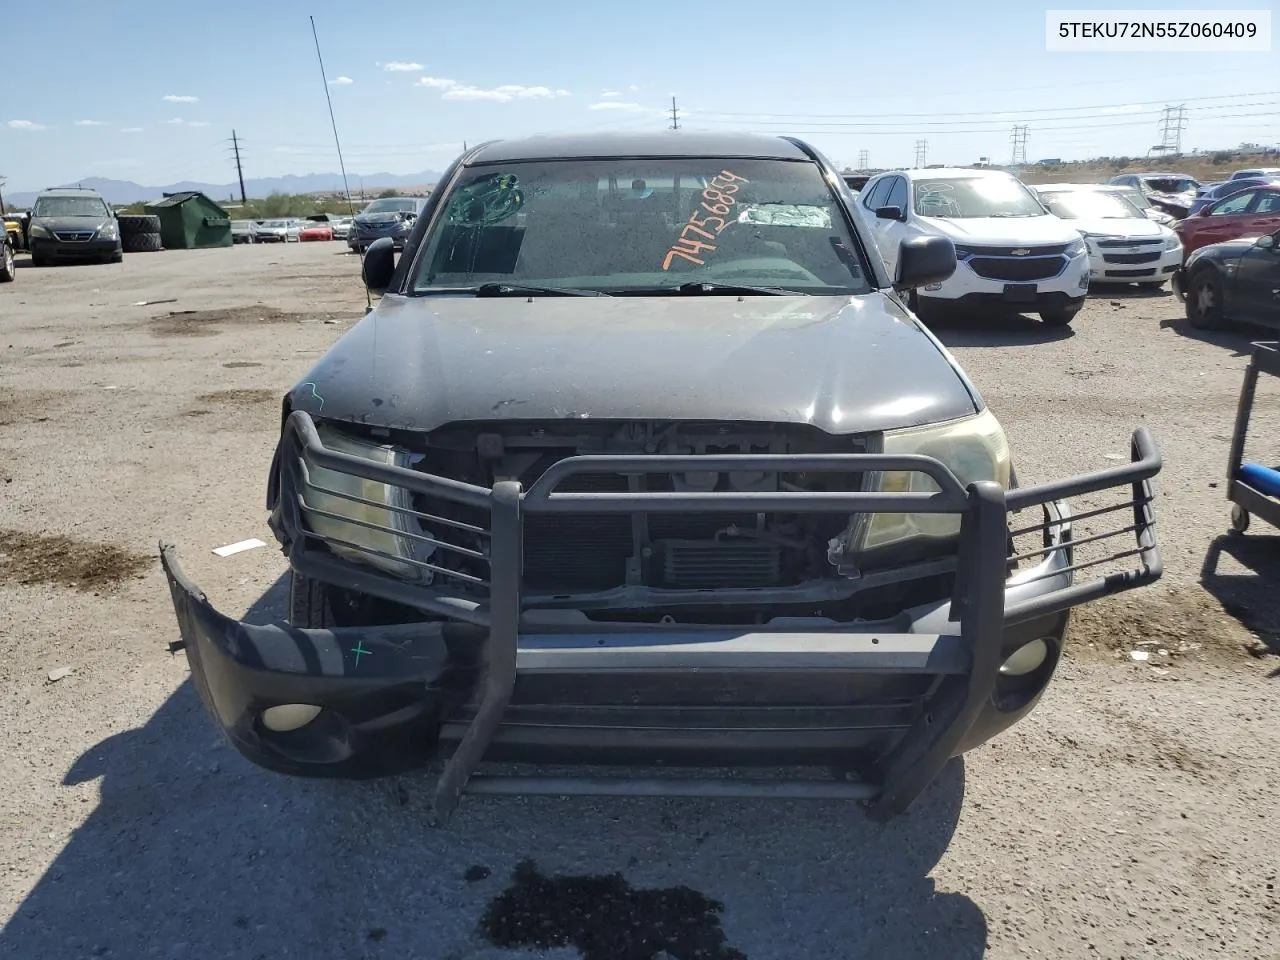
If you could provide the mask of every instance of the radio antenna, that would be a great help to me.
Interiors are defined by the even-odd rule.
[[[322,81],[331,122],[344,188],[344,192],[349,212],[354,219],[355,213],[350,193],[345,165],[342,154],[339,136],[332,104],[327,74],[324,67],[314,19],[314,16],[309,16],[319,64],[322,76]],[[371,296],[366,285],[367,312],[372,309]],[[364,251],[359,251],[362,268],[364,259]]]

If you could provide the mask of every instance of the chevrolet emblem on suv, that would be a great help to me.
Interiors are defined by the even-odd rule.
[[[1028,254],[1032,251],[1028,248],[1019,248],[1009,251],[1014,256],[1023,256]]]

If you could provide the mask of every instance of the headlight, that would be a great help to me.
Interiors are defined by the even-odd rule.
[[[52,236],[51,232],[45,227],[39,224],[33,223],[29,227],[29,236],[48,239]]]
[[[431,545],[413,539],[411,535],[422,536],[415,519],[402,511],[412,510],[412,495],[405,489],[316,466],[304,455],[309,484],[300,491],[308,509],[303,511],[303,520],[309,530],[319,536],[332,539],[329,545],[335,554],[356,562],[368,564],[401,577],[430,580],[431,572],[404,560],[425,561],[435,549]],[[409,466],[414,458],[411,453],[400,448],[355,437],[337,430],[325,423],[316,423],[317,431],[325,448],[389,465]],[[322,511],[332,516],[323,516],[314,511]]]
[[[975,416],[958,421],[901,430],[886,431],[883,438],[883,453],[894,455],[923,455],[935,458],[953,472],[962,485],[981,480],[994,480],[1007,490],[1011,481],[1011,459],[1009,446],[1002,427],[989,409]],[[853,542],[859,550],[873,550],[913,538],[946,539],[957,536],[962,518],[956,514],[880,514],[866,515],[863,531],[855,531]],[[927,474],[911,472],[887,472],[881,475],[878,489],[884,492],[937,492],[941,489]]]
[[[1073,258],[1085,254],[1087,249],[1084,239],[1079,239],[1068,244],[1064,252],[1068,258]],[[1089,236],[1087,233],[1085,236]]]
[[[1164,246],[1164,251],[1173,251],[1179,249],[1181,245],[1180,239],[1175,232],[1166,228],[1166,234]]]
[[[114,240],[118,238],[118,229],[115,222],[111,221],[100,227],[97,232],[97,238],[101,240]]]

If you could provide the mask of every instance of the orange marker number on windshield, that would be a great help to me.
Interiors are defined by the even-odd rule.
[[[706,252],[713,252],[717,249],[715,245],[704,241],[711,241],[734,220],[728,217],[736,204],[735,194],[739,191],[738,183],[750,183],[747,179],[724,169],[710,181],[710,186],[702,192],[701,201],[684,226],[677,241],[668,249],[662,265],[663,271],[668,271],[677,257],[701,267],[706,262],[694,255]],[[704,211],[707,216],[699,217]]]

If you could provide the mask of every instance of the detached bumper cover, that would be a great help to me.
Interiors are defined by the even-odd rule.
[[[239,623],[218,613],[180,571],[174,547],[161,545],[162,560],[193,677],[210,714],[245,756],[272,769],[311,775],[364,776],[420,764],[444,744],[453,746],[436,786],[435,815],[444,820],[462,793],[587,793],[846,797],[864,801],[879,820],[899,814],[952,757],[986,740],[1032,709],[1056,665],[1070,607],[1159,579],[1163,568],[1154,535],[1150,481],[1162,463],[1147,431],[1134,433],[1131,464],[1045,486],[1005,491],[991,482],[962,487],[938,460],[877,454],[725,457],[574,457],[556,464],[527,490],[506,481],[489,490],[324,449],[308,414],[294,412],[283,431],[278,512],[272,517],[295,571],[441,616],[433,622],[327,630]],[[765,511],[958,513],[963,518],[953,597],[882,621],[731,628],[607,623],[538,617],[521,599],[522,529],[527,514],[740,510]],[[487,600],[466,599],[440,575],[432,586],[412,584],[333,556],[302,524],[308,484],[304,455],[313,464],[489,508]],[[850,457],[867,469],[927,472],[941,490],[936,493],[566,493],[555,489],[574,473],[703,470],[848,470]],[[778,781],[472,777],[481,760],[703,766],[807,765],[854,769],[860,779]],[[1121,489],[1133,522],[1117,533],[1133,535],[1133,569],[1080,582],[1069,516],[1063,497]],[[1044,545],[1036,566],[1009,576],[1009,511],[1042,509]],[[1026,678],[1003,679],[998,668],[1013,650],[1043,637],[1051,648],[1044,664]],[[262,722],[265,708],[294,703],[323,708],[314,721],[296,731],[271,731]]]

